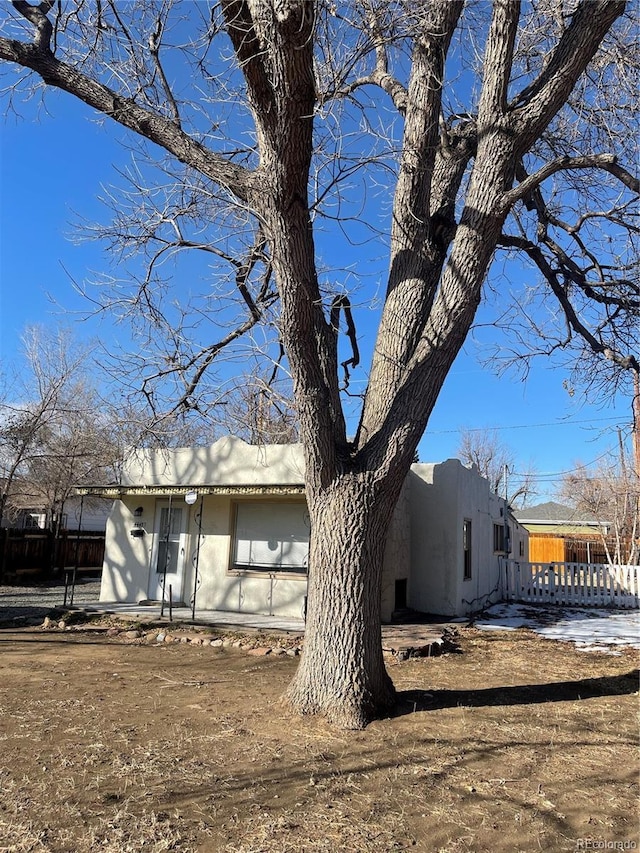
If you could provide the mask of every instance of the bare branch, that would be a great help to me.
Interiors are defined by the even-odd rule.
[[[526,239],[510,235],[502,235],[499,241],[500,245],[520,248],[532,259],[550,286],[561,306],[570,329],[578,335],[589,347],[593,353],[604,356],[607,360],[625,370],[637,371],[639,367],[637,359],[633,353],[623,355],[611,346],[600,340],[582,323],[557,275],[544,256],[540,248]]]
[[[339,319],[340,311],[343,311],[347,325],[347,335],[351,344],[352,352],[351,358],[341,362],[344,372],[344,379],[343,390],[347,389],[349,385],[349,367],[357,367],[360,361],[359,350],[357,340],[357,335],[352,313],[350,301],[346,295],[335,296],[331,304],[330,324],[336,335],[336,340],[339,330]]]
[[[625,11],[625,0],[581,0],[576,9],[570,22],[537,79],[519,94],[510,108],[512,123],[519,133],[521,145],[527,147],[538,136],[567,99],[577,80],[590,60],[596,52],[604,36],[616,19]]]
[[[122,96],[106,86],[82,73],[76,68],[58,60],[48,49],[37,44],[28,45],[12,39],[0,38],[0,59],[16,63],[37,73],[45,83],[68,92],[122,125],[166,149],[178,159],[227,189],[240,200],[246,202],[253,179],[248,170],[209,150],[192,136],[182,132],[175,122],[139,106],[133,99]]]
[[[524,199],[550,177],[560,171],[599,168],[611,173],[633,192],[640,193],[640,180],[618,165],[615,155],[609,154],[596,154],[577,157],[564,156],[546,164],[533,174],[529,175],[515,187],[503,196],[504,204],[510,208],[517,200]]]
[[[53,33],[53,27],[47,16],[55,4],[55,0],[45,0],[36,6],[29,3],[24,0],[12,0],[12,4],[17,11],[31,23],[33,24],[36,30],[36,35],[34,41],[35,45],[40,49],[44,51],[49,51],[51,40]]]
[[[172,110],[175,123],[180,129],[181,126],[179,109],[171,87],[166,77],[160,58],[159,54],[163,28],[161,19],[158,18],[155,31],[149,37],[149,50],[151,54],[162,83],[162,87]]]

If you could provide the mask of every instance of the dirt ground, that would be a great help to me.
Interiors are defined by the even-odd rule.
[[[544,640],[524,630],[500,634],[460,627],[457,653],[388,665],[401,696],[397,714],[356,733],[334,730],[321,720],[295,716],[279,704],[298,659],[284,654],[254,655],[240,649],[183,642],[156,642],[155,636],[107,636],[104,624],[68,630],[0,629],[0,851],[7,853],[207,851],[213,853],[360,853],[413,850],[435,853],[603,849],[602,842],[638,845],[637,652],[625,651],[619,656],[577,652],[571,644]]]

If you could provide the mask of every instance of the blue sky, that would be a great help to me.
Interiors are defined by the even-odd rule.
[[[105,268],[101,249],[96,243],[75,244],[71,242],[73,217],[104,218],[104,211],[98,199],[102,186],[116,182],[114,164],[126,162],[126,155],[119,143],[126,134],[115,126],[97,122],[88,109],[67,96],[57,94],[48,100],[48,111],[25,104],[22,121],[8,116],[1,127],[0,162],[0,356],[4,367],[18,357],[20,335],[28,324],[72,325],[78,338],[100,335],[111,340],[126,333],[122,328],[115,329],[107,320],[80,319],[90,309],[85,300],[74,291],[70,276],[81,282],[88,274]],[[500,378],[479,363],[473,343],[468,343],[448,378],[419,449],[422,461],[435,461],[456,455],[461,429],[495,428],[503,441],[513,449],[520,468],[532,464],[540,475],[541,500],[551,493],[556,473],[568,470],[576,459],[588,464],[617,444],[616,428],[629,426],[630,406],[623,399],[616,405],[590,405],[579,388],[571,398],[562,385],[566,375],[540,359],[525,382],[508,374]]]

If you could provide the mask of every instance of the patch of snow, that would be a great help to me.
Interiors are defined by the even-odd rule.
[[[586,652],[598,652],[611,655],[612,656],[620,656],[621,652],[609,646],[601,645],[582,645],[576,644],[576,650]]]
[[[573,642],[578,649],[585,651],[598,651],[617,654],[616,647],[640,649],[640,610],[627,611],[585,608],[575,608],[509,603],[501,603],[491,607],[473,622],[475,627],[484,630],[513,630],[519,628],[527,628],[549,639]]]

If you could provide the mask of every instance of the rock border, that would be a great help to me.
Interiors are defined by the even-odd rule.
[[[299,657],[303,647],[303,636],[284,634],[276,639],[258,632],[253,635],[231,631],[221,631],[213,628],[186,626],[177,623],[170,625],[155,625],[131,627],[116,620],[103,618],[96,620],[78,621],[79,613],[69,613],[66,618],[46,617],[39,627],[43,631],[56,631],[92,633],[100,634],[110,639],[137,645],[152,645],[160,647],[177,644],[203,648],[207,647],[215,649],[234,649],[256,656],[280,656]]]

